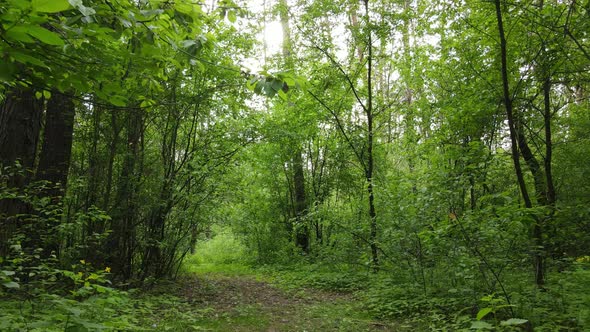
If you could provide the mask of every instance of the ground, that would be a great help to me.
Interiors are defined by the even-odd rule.
[[[200,274],[185,276],[180,280],[179,297],[186,300],[194,312],[198,312],[200,317],[194,321],[192,328],[205,331],[342,331],[400,331],[401,326],[395,328],[389,324],[375,320],[366,314],[352,294],[331,292],[303,288],[287,290],[271,282],[254,275],[234,275]]]

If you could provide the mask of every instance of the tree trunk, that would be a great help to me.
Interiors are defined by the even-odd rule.
[[[532,208],[532,202],[528,193],[522,170],[520,163],[519,148],[533,175],[537,195],[539,200],[543,199],[544,188],[539,183],[540,179],[538,173],[540,170],[538,163],[529,148],[524,135],[522,119],[516,123],[514,113],[512,99],[509,86],[507,56],[507,42],[505,37],[501,6],[500,0],[494,0],[500,41],[501,61],[501,68],[503,87],[503,96],[510,133],[512,157],[519,186],[526,208]],[[544,283],[544,278],[543,255],[540,253],[539,246],[542,246],[542,239],[543,235],[540,222],[536,220],[533,230],[533,238],[535,246],[533,256],[535,271],[535,282],[540,288]]]
[[[167,115],[165,127],[163,129],[163,138],[161,154],[164,171],[164,176],[162,180],[162,186],[160,190],[159,203],[154,207],[150,217],[147,232],[148,239],[142,264],[142,280],[150,275],[160,277],[165,274],[165,262],[166,258],[163,254],[161,244],[165,239],[165,226],[167,217],[173,207],[173,188],[176,177],[176,170],[177,147],[178,132],[181,118],[176,107],[176,88],[172,87],[172,104]],[[173,81],[174,86],[177,81]]]
[[[34,173],[35,159],[38,145],[43,105],[43,101],[35,98],[33,90],[23,88],[8,92],[3,103],[0,107],[0,162],[2,167],[13,166],[17,159],[25,172],[23,176],[16,176],[11,178],[8,184],[12,187],[21,187],[28,183],[32,178]]]
[[[109,145],[109,156],[107,168],[106,182],[106,186],[104,194],[104,198],[101,206],[104,211],[109,211],[113,180],[114,163],[116,155],[119,137],[121,130],[118,119],[117,112],[115,111],[111,111],[111,119],[112,137],[111,141]]]
[[[88,187],[86,193],[85,208],[86,210],[93,206],[97,206],[98,197],[100,194],[100,183],[105,179],[101,179],[101,159],[98,148],[100,140],[100,128],[101,116],[103,112],[102,108],[95,104],[92,110],[92,125],[93,129],[92,136],[92,141],[89,153],[88,182]],[[90,235],[95,231],[93,225],[89,225]]]
[[[33,177],[34,173],[35,160],[39,138],[43,101],[36,98],[32,89],[22,88],[8,92],[0,108],[0,173],[4,176],[0,180],[0,184],[5,186],[6,190],[21,191]],[[2,199],[0,203],[0,257],[8,253],[8,242],[22,226],[17,219],[19,214],[27,213],[28,208],[26,203],[19,199]],[[18,161],[23,172],[3,175],[5,167],[13,167]]]
[[[373,150],[374,140],[374,119],[372,81],[372,66],[373,62],[372,45],[372,38],[369,21],[370,19],[369,15],[368,0],[364,0],[367,40],[367,47],[368,51],[367,58],[367,104],[365,109],[367,120],[367,157],[366,176],[368,197],[370,224],[370,243],[372,259],[371,263],[373,272],[378,272],[379,268],[379,264],[377,240],[377,216],[375,208],[374,199],[373,174],[374,170],[374,154]]]
[[[135,245],[135,228],[134,221],[136,220],[137,208],[137,202],[138,176],[137,171],[139,155],[141,129],[143,120],[141,110],[132,108],[127,115],[127,149],[120,175],[119,184],[117,191],[114,210],[112,214],[112,230],[105,252],[111,252],[109,263],[112,268],[113,273],[125,279],[131,278],[133,274],[133,260]]]
[[[66,189],[71,153],[75,110],[75,106],[71,98],[56,91],[54,91],[51,98],[47,102],[43,143],[39,159],[39,163],[36,176],[36,180],[48,181],[48,187],[42,194],[51,198],[53,204],[60,204]],[[36,230],[45,234],[44,253],[47,258],[52,252],[58,254],[59,242],[55,229],[60,220],[52,222],[48,221],[37,226]]]
[[[554,207],[556,200],[556,193],[553,179],[552,164],[552,155],[553,151],[551,121],[552,116],[550,98],[551,84],[550,77],[547,75],[544,79],[543,89],[544,101],[544,116],[545,138],[545,157],[544,161],[547,189],[546,196],[548,206]]]
[[[51,197],[58,201],[57,197],[63,196],[66,188],[71,154],[75,108],[71,98],[55,91],[47,103],[45,126],[43,143],[38,166],[36,179],[49,181],[53,186],[46,193]]]
[[[306,207],[306,201],[305,182],[303,166],[303,162],[300,149],[294,152],[293,169],[293,177],[295,196],[295,210],[297,223],[296,232],[296,245],[301,248],[305,252],[309,252],[309,229],[306,219],[305,221]]]

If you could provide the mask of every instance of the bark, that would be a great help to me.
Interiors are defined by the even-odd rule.
[[[8,92],[0,108],[0,176],[0,185],[4,185],[7,190],[19,192],[29,183],[33,176],[40,129],[43,101],[36,98],[32,90],[25,88],[21,88]],[[19,199],[2,199],[0,203],[0,257],[8,254],[9,239],[24,226],[18,220],[18,215],[29,212],[29,208],[25,202]],[[4,174],[4,167],[13,167],[18,160],[24,172],[13,174]]]
[[[9,186],[21,187],[30,181],[34,172],[35,160],[38,145],[43,105],[43,101],[35,98],[34,92],[29,89],[22,88],[7,93],[4,101],[0,108],[0,162],[3,167],[12,166],[18,160],[25,171],[24,176],[12,177],[9,182]]]
[[[59,93],[58,91],[54,91],[51,98],[47,102],[46,110],[45,125],[42,148],[39,159],[39,164],[37,169],[36,180],[48,182],[46,189],[41,194],[51,198],[53,204],[60,205],[61,200],[65,193],[70,163],[71,152],[75,111],[75,105],[70,97]],[[41,234],[45,239],[43,244],[44,254],[47,258],[52,253],[58,253],[59,249],[59,242],[55,230],[59,223],[52,218],[43,223],[36,225],[35,230]]]
[[[37,172],[37,179],[51,182],[51,188],[45,193],[54,198],[54,201],[59,201],[58,197],[63,196],[66,188],[71,154],[75,108],[72,98],[54,91],[52,96],[47,103],[44,137]]]

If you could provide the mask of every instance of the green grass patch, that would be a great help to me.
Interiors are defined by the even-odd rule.
[[[229,264],[200,263],[199,263],[185,262],[183,268],[183,273],[186,275],[206,275],[204,274],[213,275],[236,276],[252,275],[256,274],[256,270],[247,265],[231,263]]]
[[[241,240],[234,235],[228,228],[218,227],[214,227],[213,231],[215,234],[212,238],[200,241],[195,248],[195,254],[189,256],[185,258],[181,271],[187,275],[198,274],[196,275],[209,274],[216,274],[229,276],[244,275],[251,275],[255,273],[250,266],[253,260],[248,254],[248,250]]]
[[[211,311],[205,316],[198,319],[198,323],[202,331],[267,331],[267,327],[269,326],[269,319],[268,314],[262,311],[260,307],[252,305],[243,305],[235,307],[231,312],[221,312]]]

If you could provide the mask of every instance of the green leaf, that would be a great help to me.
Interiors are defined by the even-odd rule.
[[[12,81],[13,77],[13,75],[16,71],[16,69],[14,65],[10,63],[0,63],[0,81],[4,82],[8,82]],[[1,264],[2,260],[0,257],[0,262]]]
[[[227,16],[228,20],[232,23],[235,23],[237,19],[236,14],[237,13],[233,10],[231,10],[227,12]]]
[[[484,321],[474,321],[473,323],[472,321],[471,329],[480,330],[489,330],[493,329],[493,325]]]
[[[88,330],[87,328],[82,325],[70,325],[63,331],[68,332],[87,332]]]
[[[34,9],[38,12],[54,13],[64,11],[69,9],[70,7],[68,0],[32,0],[32,5]]]
[[[291,86],[295,86],[296,84],[296,83],[295,79],[294,79],[290,77],[284,77],[283,80],[287,85]]]
[[[198,43],[194,40],[184,40],[179,43],[185,48],[188,48],[197,44]]]
[[[67,312],[68,311],[75,316],[78,317],[80,316],[82,312],[79,308],[73,307],[66,307]]]
[[[96,12],[93,8],[84,6],[85,5],[81,5],[77,7],[79,8],[78,9],[81,14],[85,16],[90,16],[96,14]]]
[[[68,0],[70,4],[74,7],[78,9],[78,10],[83,16],[87,17],[96,14],[96,12],[93,8],[89,7],[87,7],[83,4],[82,0]]]
[[[246,82],[246,86],[250,91],[254,91],[254,89],[258,81],[256,78],[252,78]]]
[[[263,93],[262,92],[262,91],[264,84],[261,82],[257,81],[254,86],[254,93],[259,94]]]
[[[263,89],[266,96],[270,97],[274,97],[274,96],[277,92],[277,90],[273,89],[272,84],[272,82],[265,81],[263,84]]]
[[[287,95],[283,90],[279,90],[278,93],[279,97],[284,101],[287,101],[288,99]]]
[[[9,281],[11,282],[7,282],[3,283],[3,286],[8,287],[6,288],[16,289],[20,288],[20,285],[17,283],[13,281]]]
[[[501,321],[500,325],[503,326],[511,326],[524,324],[528,322],[528,321],[529,320],[516,318],[512,318],[504,321]]]
[[[40,99],[41,99],[43,95],[42,92],[38,91],[36,91],[35,94],[35,98],[39,100]]]
[[[50,99],[51,97],[51,92],[46,90],[43,90],[43,95],[45,98],[46,99]]]
[[[6,31],[6,35],[9,39],[22,42],[29,43],[33,43],[34,39],[30,37],[27,31],[27,28],[23,26],[16,26]]]
[[[27,26],[27,33],[32,36],[36,38],[42,42],[49,45],[61,46],[65,44],[62,38],[56,33],[39,26]]]
[[[194,4],[180,3],[176,3],[175,9],[179,12],[188,15],[193,14],[193,11],[198,11],[200,7],[198,5]]]
[[[29,326],[31,328],[36,329],[47,330],[50,328],[55,326],[55,322],[44,320],[39,320],[41,321],[36,321],[31,323]]]
[[[97,323],[93,323],[88,321],[81,321],[81,324],[86,328],[92,330],[103,330],[107,327],[105,325]]]
[[[154,100],[150,99],[145,99],[141,102],[140,107],[143,108],[148,107],[156,104],[156,102]]]
[[[476,319],[479,320],[480,320],[493,311],[493,308],[489,307],[488,307],[481,309],[477,314]]]
[[[36,65],[42,67],[47,67],[47,65],[43,62],[37,58],[33,57],[29,55],[18,52],[13,52],[9,55],[17,61],[24,64],[29,64]]]
[[[282,90],[283,86],[283,81],[281,81],[281,80],[276,78],[271,81],[271,85],[272,89],[276,91],[277,92]]]
[[[117,95],[116,95],[109,97],[109,101],[112,105],[116,106],[123,107],[127,106],[127,101],[125,97]]]

